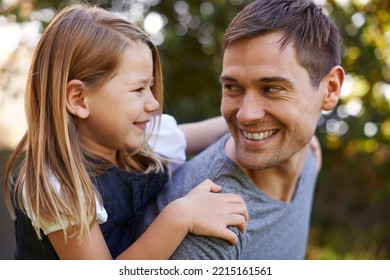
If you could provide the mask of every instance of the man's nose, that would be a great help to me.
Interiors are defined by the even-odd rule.
[[[265,117],[266,113],[264,101],[261,96],[260,97],[257,93],[251,92],[247,92],[243,98],[238,112],[237,114],[237,118],[242,124],[249,123],[256,121]]]

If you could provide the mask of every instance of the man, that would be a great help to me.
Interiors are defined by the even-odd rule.
[[[317,175],[315,160],[309,146],[322,111],[333,109],[336,105],[344,78],[344,71],[340,65],[339,31],[322,12],[320,8],[306,0],[258,0],[250,4],[238,14],[226,30],[223,43],[223,69],[220,77],[223,92],[221,111],[229,127],[230,133],[187,163],[175,173],[170,184],[158,198],[157,202],[148,209],[146,219],[150,221],[169,201],[184,195],[204,179],[209,178],[223,187],[223,191],[240,194],[247,204],[250,218],[245,235],[233,228],[240,240],[235,247],[220,239],[188,235],[173,255],[172,259],[304,259],[306,250],[313,194]]]

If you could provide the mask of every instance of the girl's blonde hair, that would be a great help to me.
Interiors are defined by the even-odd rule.
[[[96,193],[90,178],[95,167],[89,158],[94,155],[86,155],[80,140],[74,117],[66,111],[66,88],[69,81],[75,79],[81,80],[88,86],[98,88],[111,79],[115,74],[124,52],[131,44],[144,44],[150,48],[153,56],[155,81],[152,90],[154,96],[160,104],[160,108],[156,115],[161,115],[163,100],[161,64],[158,51],[147,35],[138,27],[117,14],[95,7],[78,4],[73,4],[61,10],[47,27],[35,51],[25,91],[25,105],[28,128],[26,133],[7,162],[5,188],[8,209],[13,213],[11,204],[9,182],[11,175],[11,169],[20,156],[22,160],[17,171],[17,179],[12,182],[11,195],[15,206],[24,211],[29,208],[30,216],[35,218],[34,228],[41,239],[41,228],[48,224],[61,224],[66,237],[77,237],[80,241],[87,236],[90,228],[96,219]],[[122,167],[145,173],[162,171],[163,167],[162,162],[148,149],[145,138],[145,145],[134,151],[123,150],[118,152],[118,161]],[[60,182],[61,192],[56,191],[50,182],[50,173]]]

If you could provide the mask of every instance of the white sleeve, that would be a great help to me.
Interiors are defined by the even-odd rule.
[[[97,221],[100,225],[107,221],[108,215],[104,207],[100,204],[98,200],[96,198],[96,215]],[[53,232],[63,229],[61,225],[62,224],[51,223],[49,224],[40,224],[42,225],[42,229],[45,235],[47,235]],[[31,219],[33,225],[34,225],[38,224],[36,216],[32,213],[31,212],[29,207],[27,207],[26,200],[26,190],[24,185],[23,190],[23,198],[26,209],[27,216]],[[49,179],[51,184],[55,190],[60,196],[61,193],[61,189],[60,184],[57,178],[50,171],[49,175]],[[62,221],[65,227],[69,227],[70,225],[68,223],[67,219],[63,216]]]
[[[154,152],[158,154],[167,160],[170,166],[172,172],[173,172],[182,165],[183,165],[186,160],[186,155],[185,151],[187,145],[184,133],[182,131],[179,127],[174,117],[166,114],[162,114],[161,119],[160,130],[152,131],[152,135],[149,141],[149,145],[150,145]]]

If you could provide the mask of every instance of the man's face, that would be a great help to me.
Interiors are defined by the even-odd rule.
[[[222,114],[226,120],[235,142],[237,159],[240,165],[250,169],[261,169],[277,165],[290,159],[308,144],[314,133],[321,113],[327,87],[322,82],[318,88],[314,88],[311,84],[307,70],[298,63],[294,46],[290,42],[282,51],[279,44],[282,34],[275,32],[249,39],[243,39],[232,43],[225,51],[221,79],[223,94],[221,108]]]

